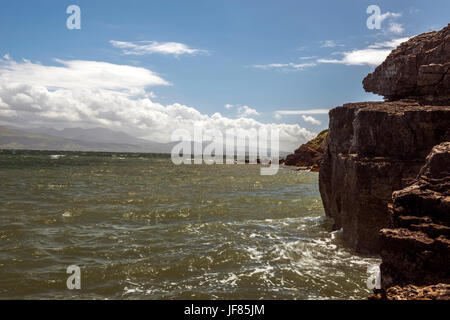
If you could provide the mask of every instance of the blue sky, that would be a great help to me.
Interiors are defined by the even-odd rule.
[[[444,27],[450,22],[450,0],[420,1],[411,0],[381,1],[346,0],[340,1],[267,1],[257,0],[187,1],[155,0],[145,1],[132,0],[124,1],[65,1],[61,0],[27,1],[2,1],[0,13],[0,54],[4,61],[13,61],[19,64],[25,59],[48,67],[62,65],[57,61],[95,61],[147,69],[171,85],[155,85],[149,80],[145,90],[153,102],[166,106],[176,104],[187,106],[210,117],[217,112],[228,119],[251,118],[260,123],[276,123],[297,125],[315,134],[328,125],[328,115],[324,113],[302,115],[279,111],[296,111],[316,109],[329,109],[347,102],[377,100],[381,98],[363,91],[361,80],[373,70],[376,62],[358,60],[361,55],[379,53],[363,51],[371,46],[382,54],[389,47],[376,45]],[[48,124],[48,113],[33,122],[31,117],[13,117],[15,100],[0,90],[0,97],[7,109],[0,117],[3,123],[29,120],[35,124]],[[378,5],[385,16],[380,30],[369,30],[365,24],[369,15],[365,12],[369,5]],[[66,26],[66,8],[74,3],[81,8],[81,30],[69,30]],[[69,118],[59,123],[70,127]],[[102,120],[105,125],[114,123],[112,119]],[[10,75],[9,82],[18,73],[17,69]],[[66,90],[74,89],[69,85]]]

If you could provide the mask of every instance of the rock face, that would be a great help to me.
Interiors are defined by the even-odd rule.
[[[386,290],[380,290],[376,293],[368,298],[374,300],[450,300],[450,284],[439,284],[437,285],[423,286],[419,286],[409,285],[404,287],[396,286],[389,288]]]
[[[419,101],[423,104],[444,105],[450,105],[450,24],[440,31],[421,34],[403,43],[396,49],[392,51],[385,61],[363,80],[363,86],[366,91],[382,95],[387,99],[391,101],[407,98],[415,99]]]
[[[413,183],[420,169],[425,163],[425,159],[434,146],[445,141],[450,141],[450,106],[423,106],[416,102],[407,100],[394,102],[373,102],[346,104],[330,111],[330,122],[327,140],[327,147],[319,176],[320,190],[326,214],[334,219],[334,229],[343,228],[343,236],[352,248],[364,253],[379,253],[381,245],[379,230],[390,225],[388,205],[392,200],[392,193]]]
[[[326,137],[329,130],[325,130],[319,133],[317,137],[310,141],[305,144],[301,145],[293,154],[287,156],[284,164],[289,166],[310,167],[319,167],[323,159],[323,155],[325,151],[326,145]]]
[[[407,41],[394,50],[383,63],[363,80],[365,90],[383,95],[389,102],[372,102],[347,104],[330,111],[330,123],[325,153],[319,176],[320,190],[326,214],[334,219],[336,229],[343,228],[343,234],[348,243],[359,252],[372,253],[381,253],[381,287],[371,299],[450,299],[450,25],[440,31],[422,34]]]
[[[381,268],[382,289],[386,289],[393,286],[404,286],[409,284],[420,285],[434,285],[440,283],[450,283],[450,141],[434,147],[427,159],[426,164],[421,170],[414,184],[393,193],[393,202],[390,210],[391,228],[380,230],[382,263]],[[450,284],[446,293],[450,296]]]

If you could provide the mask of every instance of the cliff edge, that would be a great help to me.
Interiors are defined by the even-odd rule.
[[[329,111],[330,121],[324,157],[319,176],[319,186],[326,214],[334,219],[334,229],[343,229],[343,237],[357,252],[381,254],[381,288],[370,298],[377,299],[450,299],[450,106],[450,24],[442,30],[419,35],[403,43],[389,55],[385,61],[363,80],[364,88],[368,91],[383,95],[387,102],[367,102],[346,104]]]
[[[399,47],[392,51],[385,61],[363,80],[363,86],[366,91],[382,95],[387,99],[392,101],[404,98],[408,98],[418,100],[423,104],[444,105],[450,105],[450,24],[442,30],[422,34],[412,38],[406,42],[402,43]]]

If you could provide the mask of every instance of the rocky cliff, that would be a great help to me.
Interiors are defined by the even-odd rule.
[[[403,286],[411,284],[420,285],[432,285],[442,283],[450,284],[450,141],[434,147],[428,157],[425,165],[420,171],[414,184],[393,193],[393,202],[390,208],[390,228],[380,230],[382,265],[381,263],[382,288],[386,289],[395,286]]]
[[[392,202],[392,193],[412,183],[418,172],[425,162],[425,158],[434,146],[444,141],[450,141],[450,107],[442,106],[423,106],[411,101],[398,101],[396,102],[373,102],[346,104],[330,111],[330,122],[327,140],[327,148],[319,175],[320,190],[326,214],[334,219],[336,229],[343,228],[343,234],[348,243],[359,252],[370,253],[379,253],[380,247],[379,230],[389,225],[388,203]]]
[[[429,104],[450,105],[450,24],[440,31],[431,32],[419,35],[402,44],[391,53],[384,62],[363,80],[363,85],[366,91],[382,95],[389,100],[397,100],[401,98],[412,98],[417,100],[424,104]]]
[[[414,184],[393,193],[393,202],[390,206],[390,228],[380,230],[382,263],[381,266],[381,289],[371,296],[372,299],[386,299],[390,300],[409,299],[450,299],[450,155],[450,141],[434,147],[427,159],[425,166],[421,169]]]
[[[342,228],[344,237],[351,246],[360,252],[382,253],[381,278],[382,289],[372,298],[395,299],[448,299],[450,295],[450,142],[450,25],[440,31],[422,34],[402,44],[389,55],[386,61],[363,80],[365,90],[384,95],[388,102],[370,102],[347,104],[330,111],[330,122],[325,153],[319,176],[320,190],[326,214],[334,219],[336,229]]]
[[[326,148],[326,137],[329,130],[324,130],[315,138],[308,142],[302,145],[292,154],[287,156],[284,164],[289,166],[308,167],[313,169],[315,168],[319,168],[322,162],[324,153]]]

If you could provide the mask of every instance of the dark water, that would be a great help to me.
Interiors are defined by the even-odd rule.
[[[40,152],[10,154],[2,152],[0,158],[0,298],[23,298],[154,299],[349,299],[366,298],[369,292],[366,286],[367,268],[379,263],[378,259],[358,256],[345,247],[338,233],[330,233],[332,222],[325,218],[319,194],[317,173],[282,170],[275,176],[261,176],[257,165],[173,165],[168,156],[70,153],[63,157]],[[81,267],[81,290],[68,290],[66,286],[66,269],[70,264]]]

